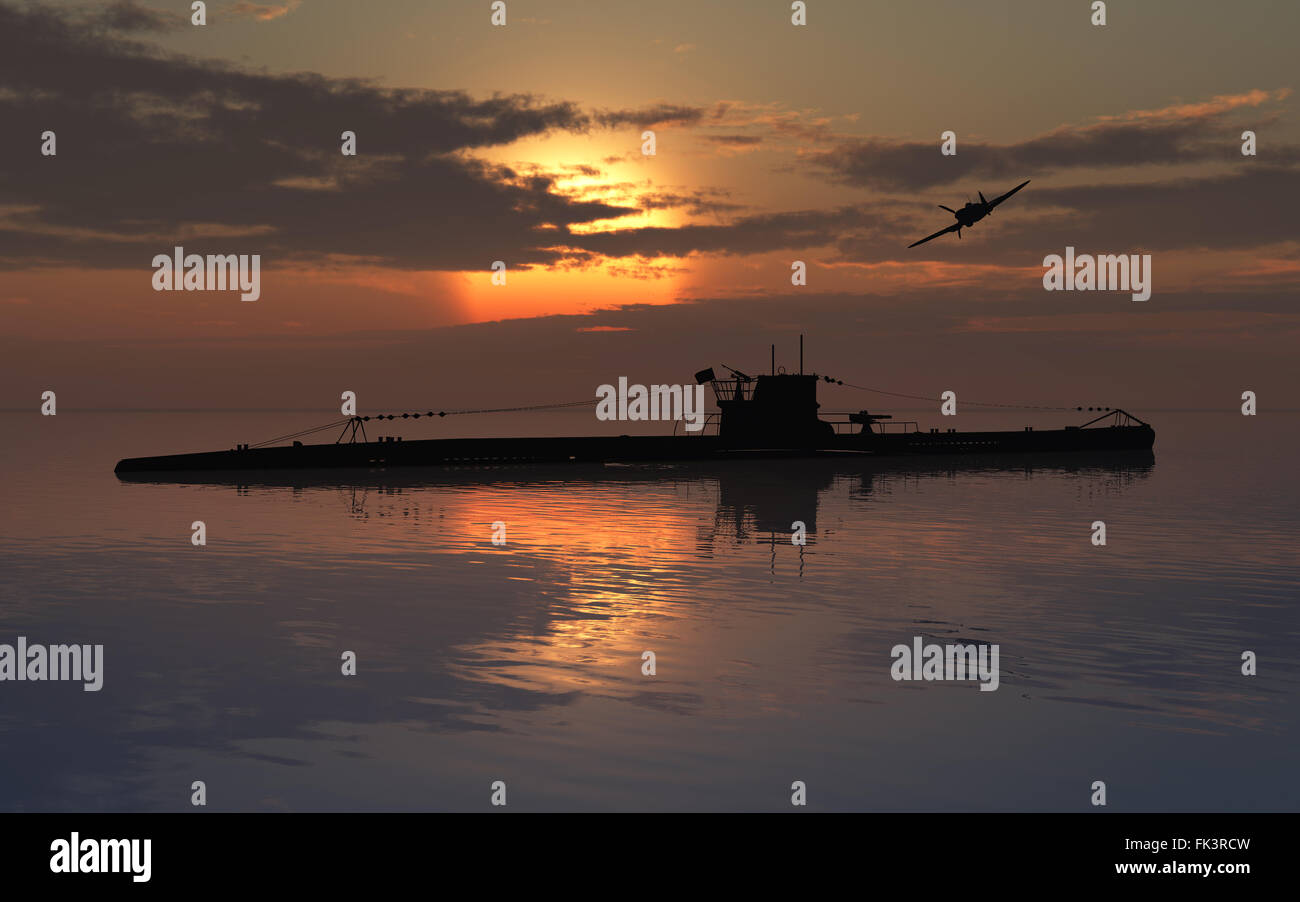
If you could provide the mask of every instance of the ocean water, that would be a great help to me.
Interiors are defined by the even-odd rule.
[[[1108,810],[1300,810],[1295,768],[1300,694],[1300,484],[1295,465],[1300,414],[1152,413],[1158,437],[1153,457],[983,465],[944,459],[904,465],[867,461],[357,473],[333,482],[300,475],[197,483],[119,481],[111,470],[119,457],[228,447],[322,419],[306,413],[59,413],[1,413],[0,642],[103,644],[103,690],[91,693],[72,682],[0,682],[0,811],[189,811],[192,781],[205,782],[209,810],[490,810],[491,783],[505,781],[509,810],[790,810],[791,783],[805,782],[809,810],[1091,810],[1092,782],[1106,782]],[[915,638],[998,645],[1000,685],[892,680],[890,650]],[[1258,655],[1258,675],[1241,674],[1243,651]],[[1107,545],[1092,545],[1092,521],[1106,522]],[[207,546],[190,543],[194,520],[206,523]],[[807,545],[791,543],[793,521],[807,524]],[[356,653],[357,675],[341,674],[343,652]],[[656,675],[642,675],[642,652],[655,652]],[[492,544],[495,522],[505,523],[505,545]]]

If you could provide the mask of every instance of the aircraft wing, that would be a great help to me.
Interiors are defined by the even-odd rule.
[[[1028,184],[1030,180],[1026,180],[1026,181],[1017,186],[1006,193],[988,202],[988,208],[991,209],[999,204],[1009,198]]]
[[[960,228],[959,224],[954,223],[946,228],[940,230],[910,245],[909,248],[917,246],[947,233],[956,231]]]

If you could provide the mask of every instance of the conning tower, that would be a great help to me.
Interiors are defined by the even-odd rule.
[[[810,374],[790,374],[781,369],[772,374],[753,377],[725,365],[734,379],[717,379],[711,368],[696,374],[697,382],[710,382],[720,411],[719,435],[725,445],[732,447],[761,448],[765,447],[814,448],[828,447],[834,443],[834,427],[818,418],[817,386],[818,376]]]

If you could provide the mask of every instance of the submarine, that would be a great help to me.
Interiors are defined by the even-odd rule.
[[[775,458],[904,458],[935,455],[972,455],[1025,456],[1082,452],[1151,452],[1155,439],[1154,427],[1121,409],[1089,408],[1104,413],[1079,425],[1057,429],[966,432],[951,429],[922,431],[917,421],[901,421],[865,410],[842,414],[822,414],[817,398],[818,383],[836,381],[816,374],[788,373],[774,366],[772,373],[754,376],[724,366],[730,377],[720,379],[710,367],[695,374],[696,384],[711,384],[717,407],[699,432],[667,435],[431,439],[407,441],[395,436],[367,437],[367,422],[439,415],[417,413],[353,416],[301,434],[343,426],[334,443],[238,445],[230,450],[129,458],[118,461],[114,471],[121,477],[147,473],[421,467],[469,467],[507,465],[645,463]]]

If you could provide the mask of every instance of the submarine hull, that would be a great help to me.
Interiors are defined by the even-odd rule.
[[[965,455],[1150,450],[1154,443],[1154,430],[1144,425],[1014,432],[911,433],[838,435],[792,447],[789,440],[735,442],[716,435],[570,437],[415,440],[282,446],[123,459],[114,467],[117,474],[195,471],[362,468],[379,469],[422,466],[474,466],[508,464],[644,462],[859,455],[890,457],[926,455]]]

